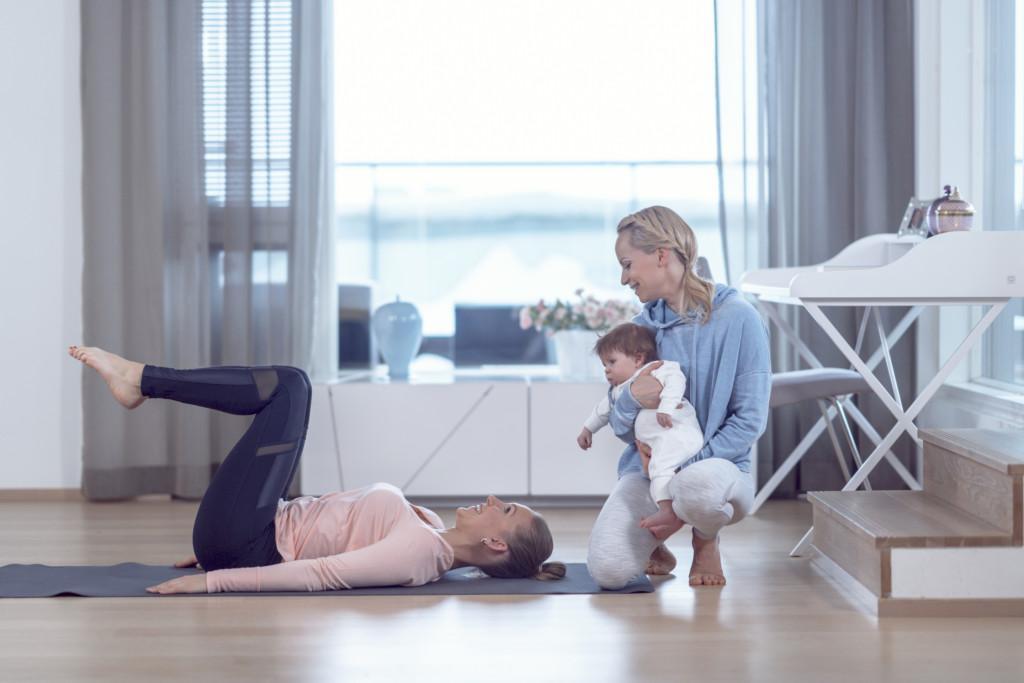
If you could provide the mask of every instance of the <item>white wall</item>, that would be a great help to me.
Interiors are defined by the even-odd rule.
[[[82,438],[81,369],[65,355],[65,347],[81,338],[82,211],[81,200],[80,12],[78,0],[33,0],[29,2],[0,2],[0,222],[0,254],[0,358],[3,380],[0,395],[0,488],[77,488],[80,484]]]

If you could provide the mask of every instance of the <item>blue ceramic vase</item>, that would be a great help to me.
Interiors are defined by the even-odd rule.
[[[407,379],[409,374],[409,364],[418,351],[422,340],[422,320],[417,309],[413,304],[400,301],[396,296],[396,301],[379,307],[373,314],[372,327],[377,340],[379,350],[388,366],[388,376],[394,379]]]

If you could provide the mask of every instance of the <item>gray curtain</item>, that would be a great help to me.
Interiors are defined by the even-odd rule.
[[[851,242],[872,233],[895,231],[914,186],[913,32],[912,0],[763,0],[760,14],[764,95],[764,128],[769,169],[768,224],[764,246],[769,268],[808,265],[826,260]],[[759,469],[762,483],[821,415],[815,405],[779,408],[772,413],[768,434],[761,441]],[[795,489],[839,489],[843,480],[824,435],[777,491],[792,494]],[[792,307],[786,312],[791,322],[823,364],[848,368],[848,363],[808,314]],[[892,352],[903,397],[915,384],[913,360],[914,336],[909,332]],[[772,329],[772,351],[776,372],[804,367],[778,331]],[[857,404],[882,435],[896,422],[878,399],[862,398]],[[849,340],[856,338],[856,312],[830,307],[825,311]],[[903,488],[902,481],[888,465],[878,467],[870,480],[881,488]],[[914,446],[905,435],[894,449],[905,463],[910,461]],[[884,310],[887,328],[905,309]],[[868,352],[877,346],[877,335],[867,334]],[[883,385],[889,386],[883,365],[877,369]],[[862,452],[866,454],[872,445],[861,437]]]
[[[319,348],[319,374],[329,374],[331,341],[316,341],[317,331],[330,330],[333,317],[323,321],[325,274],[333,265],[333,248],[321,259],[331,231],[330,201],[329,126],[329,26],[326,3],[279,0],[90,0],[82,2],[84,221],[84,341],[147,363],[171,366],[290,364],[313,370],[315,348]],[[83,384],[84,433],[82,490],[90,499],[116,499],[157,492],[192,498],[202,495],[216,466],[250,420],[163,401],[148,401],[130,414],[116,405],[95,373],[87,372]],[[261,41],[271,20],[278,22],[289,55],[283,67],[270,59],[282,45]],[[223,87],[204,83],[204,69],[220,53]],[[222,29],[218,44],[202,44],[204,22],[220,21]],[[273,88],[289,117],[272,124],[269,94]]]

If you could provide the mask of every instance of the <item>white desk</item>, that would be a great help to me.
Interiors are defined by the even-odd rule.
[[[820,362],[773,307],[780,305],[802,305],[868,384],[897,421],[883,439],[850,402],[852,417],[877,445],[842,490],[855,490],[886,455],[910,486],[920,487],[889,450],[904,431],[920,443],[914,419],[1012,298],[1024,296],[1024,231],[974,231],[942,234],[919,243],[901,243],[891,234],[874,235],[858,240],[824,264],[797,268],[755,270],[744,275],[738,289],[757,298],[757,306],[776,324],[810,367],[822,367]],[[924,306],[983,305],[990,307],[932,379],[905,410],[888,350],[918,318]],[[848,343],[821,309],[830,306],[866,307],[854,346]],[[885,332],[876,306],[911,306],[910,310],[891,331]],[[880,348],[866,361],[860,354],[866,327],[871,316],[880,339]],[[892,393],[874,376],[873,369],[885,359]],[[808,448],[825,427],[822,417],[797,448]],[[797,555],[807,546],[810,531],[792,552]],[[775,475],[785,476],[790,470],[781,468]]]
[[[315,385],[309,431],[301,465],[301,487],[304,494],[321,494],[332,490],[349,489],[380,481],[391,482],[414,496],[461,497],[494,493],[499,495],[606,496],[617,481],[616,464],[625,447],[607,427],[596,435],[591,450],[581,452],[575,441],[584,420],[608,387],[602,382],[562,382],[553,366],[541,366],[415,374],[407,381],[390,381],[380,372],[344,373],[337,382]]]

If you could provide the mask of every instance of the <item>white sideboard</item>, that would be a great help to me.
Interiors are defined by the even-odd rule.
[[[585,452],[577,446],[576,439],[584,421],[590,414],[594,406],[608,390],[606,383],[578,383],[554,381],[532,381],[529,386],[530,398],[529,454],[531,478],[530,495],[608,495],[617,480],[617,463],[626,445],[615,436],[609,425],[594,434],[592,447]]]
[[[602,382],[562,382],[545,367],[530,372],[493,374],[473,371],[414,376],[410,381],[390,381],[382,374],[356,373],[341,376],[337,382],[314,385],[309,430],[299,472],[302,493],[316,495],[335,490],[349,489],[384,480],[415,496],[477,496],[489,493],[500,495],[606,496],[616,481],[616,464],[625,446],[607,428],[595,435],[593,447],[584,453],[575,442],[583,421],[608,387]]]

